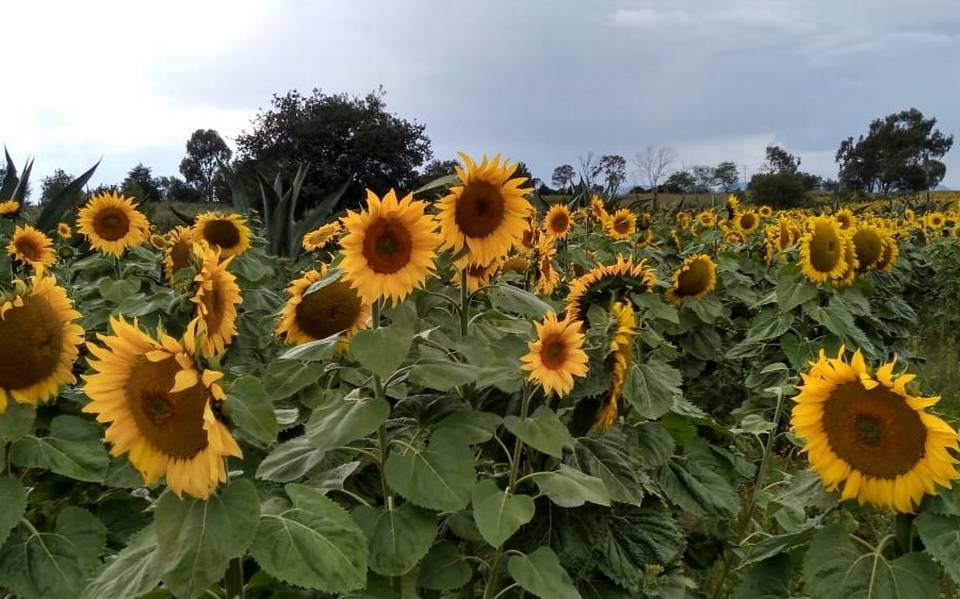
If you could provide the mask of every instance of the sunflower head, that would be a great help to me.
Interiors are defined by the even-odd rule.
[[[329,243],[334,240],[341,230],[341,225],[339,221],[335,221],[324,225],[304,235],[302,242],[303,250],[312,252],[319,250]]]
[[[606,205],[602,197],[595,195],[591,197],[589,209],[592,215],[600,224],[605,223],[609,215],[606,209]]]
[[[11,199],[10,200],[0,201],[0,217],[14,217],[19,213],[21,205],[18,201]]]
[[[455,262],[456,269],[450,280],[457,288],[460,288],[462,276],[466,274],[467,288],[468,292],[472,293],[489,284],[495,275],[500,271],[503,261],[499,259],[491,263],[486,265],[470,262],[468,257]]]
[[[848,239],[841,230],[837,221],[829,216],[820,216],[810,218],[807,223],[807,231],[800,240],[800,255],[802,268],[805,275],[810,281],[820,283],[842,277],[847,268],[846,254]]]
[[[860,223],[853,232],[852,240],[860,270],[869,270],[875,268],[880,260],[883,256],[884,246],[883,234],[879,228],[870,224],[864,223]]]
[[[545,393],[555,392],[560,398],[570,392],[574,385],[574,377],[585,377],[588,371],[588,356],[583,350],[584,336],[581,332],[581,323],[568,317],[559,321],[555,313],[549,312],[541,322],[536,323],[537,339],[529,343],[529,352],[521,358],[522,369],[528,371],[530,381],[541,386]]]
[[[573,219],[569,209],[564,203],[560,202],[553,205],[547,213],[544,222],[544,228],[548,234],[558,239],[562,239],[566,237],[570,230],[572,225]]]
[[[930,228],[934,230],[938,230],[942,228],[946,221],[945,215],[941,212],[935,211],[927,214],[925,218],[925,224]]]
[[[64,240],[69,240],[72,236],[72,230],[69,224],[64,222],[60,222],[57,227],[57,233],[60,238]]]
[[[912,512],[925,494],[936,494],[936,485],[950,487],[953,480],[960,478],[952,452],[960,449],[956,431],[940,418],[925,411],[939,401],[938,397],[914,396],[906,387],[915,375],[893,376],[895,361],[884,364],[873,373],[858,350],[848,362],[842,346],[837,358],[827,358],[823,351],[807,372],[801,373],[802,380],[792,413],[791,424],[796,434],[806,442],[805,450],[812,466],[829,492],[843,486],[842,497],[900,512]]]
[[[290,283],[287,289],[289,299],[281,311],[275,329],[276,335],[288,344],[301,344],[325,338],[338,333],[342,334],[339,350],[346,350],[349,338],[356,332],[369,326],[372,309],[370,303],[364,302],[354,289],[344,281],[339,270],[330,271],[326,264],[321,264],[320,270],[312,270]]]
[[[852,211],[848,208],[844,208],[835,212],[834,217],[842,230],[851,230],[855,228],[857,223],[857,220]]]
[[[758,228],[760,220],[757,214],[752,211],[745,211],[735,214],[734,223],[738,232],[745,236],[750,234]]]
[[[621,208],[609,216],[604,224],[606,233],[611,238],[617,240],[628,239],[637,231],[637,215],[629,209]]]
[[[899,253],[899,246],[896,240],[892,235],[888,234],[883,237],[883,252],[880,258],[876,264],[876,268],[885,272],[892,271],[897,261]]]
[[[132,198],[125,197],[114,191],[107,191],[92,197],[83,208],[78,211],[77,228],[95,250],[118,257],[129,247],[142,245],[146,241],[149,231],[149,224],[145,216],[137,210]]]
[[[505,161],[501,163],[499,154],[489,161],[485,155],[479,166],[465,153],[459,153],[467,168],[455,167],[460,184],[451,188],[450,193],[438,202],[440,232],[443,249],[450,249],[457,255],[466,247],[469,251],[472,262],[486,264],[505,256],[518,241],[527,226],[526,219],[533,209],[525,196],[532,190],[521,186],[526,182],[526,178],[512,177],[518,166]]]
[[[715,212],[709,209],[699,212],[696,218],[698,224],[703,228],[712,228],[717,225],[717,221]]]
[[[168,285],[175,286],[186,281],[177,281],[177,274],[193,264],[196,257],[202,258],[204,251],[210,247],[203,242],[203,247],[195,247],[192,229],[184,226],[179,226],[167,233],[165,240],[165,247],[163,251],[163,267],[164,275]]]
[[[635,313],[630,302],[618,301],[613,304],[611,311],[611,319],[613,327],[607,360],[610,364],[611,380],[611,386],[608,394],[600,408],[592,428],[601,431],[609,429],[615,421],[619,410],[619,401],[633,357],[633,341],[637,333]]]
[[[681,265],[673,275],[673,283],[666,293],[667,299],[677,305],[682,305],[684,299],[698,301],[714,290],[716,283],[716,265],[710,256],[703,254],[686,257]]]
[[[685,230],[689,228],[691,223],[691,218],[689,213],[685,211],[679,211],[675,216],[676,221],[678,225],[681,229]]]
[[[392,189],[381,199],[374,192],[367,190],[367,209],[359,213],[350,211],[342,220],[346,233],[340,241],[343,258],[341,265],[345,279],[359,294],[365,302],[372,304],[382,298],[395,304],[404,300],[414,289],[423,287],[427,278],[435,269],[435,249],[439,242],[434,218],[425,213],[426,204],[408,195],[399,200]]]
[[[739,213],[740,208],[740,204],[739,200],[736,196],[732,194],[728,194],[726,203],[727,213],[727,218],[731,220]]]
[[[766,205],[762,205],[758,210],[759,215],[764,218],[772,217],[773,213],[773,209],[770,206]]]
[[[38,405],[56,397],[61,385],[75,383],[72,368],[83,342],[83,330],[75,321],[80,317],[66,293],[51,276],[33,276],[29,285],[19,281],[13,294],[6,297],[0,296],[0,366],[0,413],[5,413],[9,398],[24,404]]]
[[[211,248],[205,244],[197,244],[196,249],[201,252],[200,267],[194,279],[195,290],[191,300],[195,304],[194,319],[196,331],[201,340],[201,351],[204,356],[212,357],[222,355],[236,333],[237,306],[242,303],[240,289],[233,274],[228,271],[228,267],[233,257],[222,260],[219,249]]]
[[[645,260],[635,261],[631,258],[626,259],[619,255],[615,264],[598,265],[571,283],[569,292],[566,299],[566,313],[569,318],[582,319],[591,305],[598,304],[606,307],[619,298],[629,298],[631,294],[651,292],[656,284],[656,275],[654,270],[648,267]]]
[[[23,264],[30,266],[38,274],[42,274],[46,268],[50,267],[54,264],[56,257],[52,247],[52,241],[42,232],[30,225],[16,226],[11,240],[7,247],[7,251],[12,258]]]
[[[228,258],[242,254],[251,247],[251,232],[245,218],[238,214],[232,213],[226,214],[219,212],[205,212],[197,215],[193,227],[193,239],[202,240],[214,248],[219,248],[222,258]]]

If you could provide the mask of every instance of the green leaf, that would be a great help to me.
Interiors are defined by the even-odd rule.
[[[104,480],[109,461],[106,449],[100,439],[101,427],[89,419],[63,415],[55,417],[51,422],[50,434],[44,437],[26,436],[15,442],[10,449],[9,458],[15,466],[46,469],[73,479],[90,482],[100,482]]]
[[[926,550],[944,569],[954,582],[960,584],[960,517],[956,516],[939,515],[928,513],[922,513],[916,518],[915,525]]]
[[[785,554],[779,554],[757,564],[750,569],[735,590],[732,599],[780,599],[790,596],[790,581],[792,569],[790,558]]]
[[[864,553],[853,543],[848,534],[840,525],[832,525],[822,529],[813,540],[807,552],[804,567],[804,577],[807,591],[816,599],[848,599],[852,597],[867,599],[937,599],[939,595],[939,579],[937,567],[928,556],[918,553],[909,553],[891,561],[879,551]]]
[[[334,490],[343,490],[346,479],[354,473],[361,464],[358,460],[338,465],[318,475],[310,478],[309,482],[311,487],[316,489],[324,495]]]
[[[462,587],[473,577],[473,571],[470,565],[459,552],[457,546],[449,541],[440,541],[432,547],[422,562],[419,573],[419,585],[425,588],[435,590],[454,590]]]
[[[20,520],[24,516],[26,509],[27,493],[23,485],[18,479],[9,477],[1,477],[0,482],[0,518],[0,547],[6,540],[10,531]]]
[[[662,424],[658,422],[645,422],[636,427],[636,438],[639,448],[637,455],[640,462],[647,468],[653,468],[665,465],[674,452],[675,448],[674,439]]]
[[[353,517],[360,527],[368,541],[368,563],[371,570],[386,576],[401,576],[412,570],[428,552],[437,534],[437,524],[435,515],[419,508],[409,502],[398,508],[389,510],[360,505],[353,513]]]
[[[259,502],[255,485],[249,479],[240,479],[210,496],[207,501],[191,498],[179,499],[169,490],[163,494],[157,504],[155,515],[155,528],[157,537],[156,562],[161,572],[164,585],[175,595],[187,597],[199,596],[212,584],[222,578],[230,560],[245,555],[256,531]]]
[[[563,448],[570,445],[573,440],[568,430],[556,413],[545,406],[540,406],[532,416],[522,419],[516,416],[507,416],[504,420],[505,427],[519,439],[535,449],[553,457],[562,458],[563,454]]]
[[[264,387],[270,390],[270,394],[274,402],[287,398],[317,382],[324,373],[323,369],[314,364],[308,362],[284,360],[275,360],[268,365],[264,380]]]
[[[83,587],[88,574],[98,563],[106,542],[106,530],[97,518],[85,510],[70,505],[58,515],[54,531],[30,534],[24,541],[9,539],[0,552],[0,578],[3,582],[3,586],[23,599],[43,599],[51,597],[76,597]]]
[[[573,584],[567,572],[561,565],[558,558],[552,549],[544,546],[527,555],[512,555],[507,564],[509,573],[522,589],[542,599],[579,599],[581,595]]]
[[[265,447],[275,442],[279,429],[273,404],[259,378],[251,375],[247,375],[236,379],[230,386],[226,404],[227,414],[236,424],[240,430],[256,444],[261,447]]]
[[[677,397],[682,397],[682,376],[680,371],[660,361],[652,361],[644,364],[636,364],[631,367],[623,391],[623,396],[637,412],[640,416],[652,420],[659,418],[670,411]]]
[[[438,431],[432,435],[429,445],[425,448],[405,446],[392,452],[386,463],[385,470],[387,481],[391,488],[416,505],[439,511],[457,511],[466,507],[470,500],[470,495],[476,481],[476,474],[473,453],[468,444],[447,431]]]
[[[297,360],[307,362],[311,362],[322,361],[331,359],[334,355],[341,336],[337,333],[328,337],[298,345],[286,351],[277,357],[281,360]]]
[[[27,435],[32,431],[36,414],[36,409],[32,406],[12,401],[8,401],[7,409],[4,413],[0,414],[0,441],[16,441]]]
[[[578,507],[587,502],[605,506],[610,506],[610,495],[602,479],[591,476],[562,464],[557,471],[537,473],[534,480],[541,492],[558,505],[565,508]]]
[[[642,466],[636,457],[623,442],[618,445],[617,441],[624,441],[623,436],[617,437],[608,433],[596,438],[589,437],[577,439],[573,454],[570,459],[577,469],[603,481],[613,501],[640,506],[644,496]]]
[[[679,319],[678,312],[675,306],[664,300],[660,294],[648,293],[637,294],[635,299],[639,308],[646,308],[647,312],[647,317],[666,321],[675,324],[679,324]]]
[[[87,586],[81,595],[81,599],[97,599],[107,597],[114,599],[121,599],[141,597],[158,586],[161,580],[161,572],[156,558],[157,536],[152,524],[131,537],[127,546],[114,557]]]
[[[521,527],[533,518],[535,511],[534,501],[531,497],[521,494],[510,494],[499,488],[495,481],[487,479],[479,482],[474,488],[472,493],[474,518],[481,534],[488,544],[494,547],[500,547]]]
[[[794,264],[787,264],[781,270],[777,282],[776,293],[778,306],[781,313],[787,313],[818,296],[818,289],[815,284],[807,282],[799,267]]]
[[[361,331],[352,337],[350,347],[350,354],[363,368],[385,379],[394,373],[401,365],[407,357],[413,340],[415,331],[405,322],[398,323],[372,330]]]
[[[531,318],[539,319],[554,308],[535,295],[522,289],[506,284],[502,284],[490,290],[488,294],[493,307],[502,311],[521,315]]]
[[[296,585],[329,593],[343,593],[364,587],[367,579],[367,541],[359,527],[345,510],[316,490],[302,485],[288,484],[285,491],[293,501],[293,507],[285,509],[272,503],[264,504],[267,508],[262,515],[250,553],[265,571],[276,579]]]
[[[648,567],[656,565],[663,566],[669,565],[680,556],[685,544],[684,536],[677,524],[668,512],[654,509],[633,507],[614,514],[607,520],[605,533],[596,543],[596,551],[604,558],[596,564],[604,574],[624,588],[638,594],[643,588]]]
[[[486,442],[492,438],[497,427],[502,423],[502,419],[499,415],[487,412],[463,410],[454,413],[444,419],[437,425],[436,430],[443,430],[455,438],[459,439],[464,443],[472,445]]]
[[[347,445],[353,441],[364,437],[376,430],[387,420],[390,412],[390,405],[386,400],[377,398],[358,399],[349,397],[333,400],[319,406],[315,409],[306,425],[306,434],[312,446],[321,450],[328,450]]]
[[[750,342],[755,343],[777,338],[789,331],[794,321],[794,314],[780,314],[778,309],[770,308],[765,308],[754,318],[744,343]]]
[[[480,370],[477,366],[457,362],[433,360],[429,361],[418,361],[411,370],[408,379],[411,382],[422,387],[442,391],[446,391],[477,380]]]
[[[739,501],[736,490],[723,473],[717,471],[715,464],[691,460],[684,463],[677,459],[673,459],[661,469],[659,481],[664,494],[681,508],[700,517],[718,516],[734,517],[739,507]]]
[[[815,305],[808,305],[804,306],[804,310],[808,315],[826,328],[831,332],[841,338],[852,334],[857,328],[854,322],[853,317],[847,310],[839,305],[832,304],[827,307],[823,307]]]
[[[258,467],[255,478],[283,483],[293,481],[303,476],[320,463],[326,453],[314,447],[306,436],[301,436],[280,444],[269,454],[265,457]]]

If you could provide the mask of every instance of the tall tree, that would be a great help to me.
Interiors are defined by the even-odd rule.
[[[937,119],[925,118],[921,111],[912,108],[871,121],[867,135],[860,135],[855,141],[852,136],[842,141],[836,155],[836,161],[839,165],[839,182],[846,188],[859,191],[887,193],[893,191],[919,191],[931,189],[941,182],[946,173],[946,165],[940,160],[953,146],[953,136],[944,134],[936,128]]]
[[[387,111],[384,90],[380,90],[358,97],[345,94],[329,95],[315,89],[310,95],[303,95],[295,90],[281,96],[274,95],[270,109],[261,112],[254,118],[251,131],[242,133],[236,140],[242,166],[254,166],[271,171],[294,171],[301,162],[310,168],[301,196],[300,204],[306,209],[353,178],[355,182],[342,199],[344,205],[357,204],[363,196],[363,188],[383,194],[391,188],[410,191],[418,175],[417,169],[432,157],[429,139],[426,135],[424,125],[406,120]]]
[[[714,168],[713,175],[713,179],[723,192],[728,193],[734,191],[737,187],[739,179],[737,164],[731,161],[725,161],[720,163]]]
[[[611,195],[616,194],[626,178],[626,161],[621,155],[602,155],[597,163],[595,176],[602,175],[605,185],[607,193]]]
[[[819,176],[799,171],[801,159],[780,146],[767,146],[766,151],[766,161],[765,168],[751,177],[747,187],[754,202],[768,204],[778,208],[787,208],[800,206],[807,202],[809,193],[819,187],[821,180]]]
[[[552,182],[557,189],[562,192],[569,190],[572,186],[575,175],[575,170],[573,166],[569,164],[564,164],[555,168],[552,174]]]
[[[636,154],[633,160],[642,183],[653,191],[653,207],[655,212],[658,208],[658,193],[660,184],[664,181],[677,157],[676,153],[672,148],[663,146],[656,148],[650,144],[644,151]]]
[[[153,177],[151,168],[140,163],[131,169],[122,183],[121,188],[124,194],[134,197],[141,202],[153,202],[160,201],[162,198],[158,181]]]
[[[706,165],[696,165],[692,167],[692,174],[696,183],[696,193],[710,193],[712,190],[715,182],[714,175],[714,168]]]
[[[215,179],[219,163],[227,163],[232,158],[232,151],[216,130],[210,129],[197,129],[191,136],[186,144],[186,155],[180,163],[179,169],[186,183],[192,184],[206,201],[211,202],[216,200],[215,194],[216,188]]]
[[[663,183],[661,188],[668,193],[679,194],[690,193],[696,188],[696,181],[694,177],[690,172],[683,170],[673,172]]]
[[[766,158],[765,169],[767,172],[776,174],[793,173],[797,172],[801,163],[801,158],[790,153],[782,147],[774,145],[766,147]]]
[[[45,203],[54,197],[66,188],[73,180],[73,176],[58,168],[52,174],[45,177],[41,180],[41,196],[40,200],[41,204]]]

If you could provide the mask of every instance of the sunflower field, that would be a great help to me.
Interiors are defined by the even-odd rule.
[[[235,189],[234,202],[166,232],[154,229],[134,199],[112,192],[83,194],[92,169],[42,209],[24,207],[24,179],[9,162],[0,198],[0,591],[21,598],[249,597],[452,598],[843,598],[919,599],[960,596],[960,505],[956,389],[935,389],[916,374],[926,359],[918,331],[926,318],[955,323],[960,299],[960,209],[945,202],[911,205],[881,201],[785,212],[733,197],[712,209],[648,211],[620,200],[581,194],[551,205],[534,196],[509,160],[463,156],[457,172],[411,194],[369,192],[359,208],[329,219],[319,210],[294,218],[299,183],[262,186],[262,203]]]

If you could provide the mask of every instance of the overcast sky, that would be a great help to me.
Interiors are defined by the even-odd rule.
[[[363,94],[383,84],[390,111],[425,124],[437,158],[451,158],[458,149],[475,154],[499,152],[527,163],[536,176],[549,180],[553,168],[587,153],[633,155],[648,144],[673,146],[683,165],[734,160],[752,170],[761,164],[766,144],[777,143],[802,156],[805,169],[835,177],[834,154],[841,138],[864,132],[872,119],[913,106],[938,119],[942,131],[960,136],[960,3],[956,0],[891,0],[864,2],[837,0],[744,1],[506,0],[467,2],[399,0],[267,1],[59,2],[32,0],[4,4],[5,79],[0,99],[0,138],[20,165],[28,155],[36,156],[36,181],[59,166],[76,175],[103,156],[95,181],[117,183],[138,161],[152,167],[155,175],[176,175],[187,137],[197,128],[216,128],[229,142],[276,93],[294,89]],[[946,185],[960,189],[960,150],[948,153]]]

